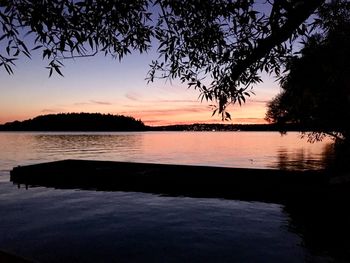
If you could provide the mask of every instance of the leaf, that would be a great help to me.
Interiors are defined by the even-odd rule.
[[[43,45],[39,45],[35,47],[31,50],[33,51],[39,49],[43,47]]]
[[[4,64],[5,69],[9,75],[12,75],[13,74],[13,70],[12,70],[11,66],[7,65],[9,64]]]
[[[7,34],[3,34],[0,38],[0,41],[4,39],[5,37],[9,37],[8,36]]]
[[[43,60],[47,55],[47,58],[50,58],[51,51],[49,49],[45,49],[43,52]]]
[[[56,65],[54,68],[57,73],[63,77],[65,76],[61,73],[61,72],[59,68],[61,66]]]
[[[20,46],[22,46],[22,47],[25,51],[26,52],[29,54],[29,50],[28,49],[24,43],[24,42],[18,39],[19,40],[17,40]]]

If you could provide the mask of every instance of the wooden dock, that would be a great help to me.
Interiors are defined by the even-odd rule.
[[[41,186],[58,188],[85,189],[104,191],[134,191],[176,196],[207,197],[214,197],[236,199],[281,202],[323,195],[329,190],[329,178],[324,171],[291,171],[268,169],[229,168],[202,166],[123,162],[79,160],[64,160],[39,164],[15,167],[11,172],[11,181],[16,184],[22,184],[30,187]]]

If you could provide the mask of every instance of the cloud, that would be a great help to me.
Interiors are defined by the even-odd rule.
[[[145,106],[138,108],[140,109],[133,108],[129,110],[125,109],[117,114],[127,115],[132,116],[136,118],[140,118],[144,123],[151,125],[161,125],[176,124],[191,123],[199,121],[207,117],[211,117],[211,110],[206,106],[202,104],[195,103],[190,105],[181,105],[170,107],[154,107],[149,107]],[[215,121],[214,118],[210,121]]]
[[[78,102],[73,104],[75,106],[85,106],[91,104],[87,102]]]
[[[151,104],[158,103],[198,103],[198,101],[197,100],[183,99],[143,99],[139,94],[131,92],[129,92],[124,96],[128,99],[132,101],[147,103],[153,103]]]
[[[247,101],[254,103],[265,104],[269,102],[271,100],[259,100],[251,99]]]
[[[165,100],[167,99],[163,100],[162,99],[160,100],[156,100],[150,101],[154,103],[160,102],[158,103],[198,103],[198,101],[196,100],[185,100],[181,99],[177,100]]]
[[[112,103],[111,102],[103,101],[90,100],[90,101],[92,104],[105,105],[112,105]]]
[[[124,96],[130,100],[135,101],[139,101],[140,100],[138,95],[134,93],[128,93]]]
[[[44,113],[54,113],[61,112],[65,111],[63,109],[55,108],[46,108],[42,110],[39,112]]]
[[[186,107],[177,108],[157,109],[141,109],[137,111],[125,111],[120,113],[123,114],[135,114],[150,115],[155,116],[174,115],[174,114],[179,115],[193,113],[209,112],[207,107],[197,106],[184,106]]]
[[[76,106],[80,106],[95,105],[112,105],[112,103],[107,101],[99,101],[95,100],[91,100],[87,102],[77,102],[72,105]]]

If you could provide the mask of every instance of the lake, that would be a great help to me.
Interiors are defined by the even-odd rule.
[[[214,166],[289,169],[322,169],[325,165],[325,156],[331,151],[330,140],[312,144],[305,139],[300,139],[300,134],[293,131],[282,137],[279,132],[139,132],[131,133],[125,132],[103,133],[79,133],[75,132],[69,133],[35,132],[1,132],[0,137],[0,143],[2,150],[0,154],[0,176],[9,171],[13,166],[65,159],[89,159],[121,161],[167,163],[168,164],[190,164]]]
[[[285,136],[272,132],[192,132],[82,133],[6,132],[0,134],[0,250],[40,262],[254,262],[325,262],[350,259],[349,251],[348,216],[341,214],[330,204],[317,204],[285,205],[213,198],[192,198],[184,196],[162,196],[148,193],[91,191],[75,189],[58,189],[39,187],[19,188],[9,182],[9,172],[14,166],[65,159],[86,159],[202,165],[236,167],[287,169],[323,169],[332,152],[330,141],[310,144],[297,133],[289,133]]]

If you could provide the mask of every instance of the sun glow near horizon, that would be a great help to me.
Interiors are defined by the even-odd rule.
[[[7,113],[2,110],[0,118],[0,124],[17,120],[21,121],[33,118],[40,115],[77,112],[99,113],[130,116],[136,119],[141,119],[146,125],[153,126],[158,126],[180,124],[207,123],[238,124],[256,124],[267,123],[264,119],[265,111],[264,106],[258,105],[261,103],[249,103],[252,105],[242,105],[242,107],[235,105],[228,110],[233,118],[229,121],[222,121],[219,115],[212,116],[212,110],[209,106],[199,102],[195,102],[191,105],[177,105],[181,103],[174,104],[163,107],[157,105],[157,102],[153,102],[154,106],[148,105],[134,105],[130,110],[130,106],[120,106],[110,103],[88,101],[90,102],[78,103],[73,105],[55,109],[56,108],[45,108],[41,110],[34,110],[22,109],[20,106],[17,110]],[[119,110],[115,108],[120,108]]]
[[[152,58],[152,54],[127,56],[121,63],[102,56],[67,61],[63,71],[64,77],[54,75],[50,79],[45,68],[45,63],[38,58],[34,57],[32,61],[20,60],[18,64],[14,75],[7,75],[5,71],[0,71],[2,82],[0,86],[0,123],[30,119],[40,115],[74,112],[83,112],[127,115],[143,121],[146,125],[155,126],[178,124],[205,123],[232,123],[236,124],[266,123],[264,119],[266,108],[266,103],[279,91],[278,86],[271,77],[263,76],[264,82],[254,88],[255,95],[247,99],[247,104],[230,106],[228,110],[232,116],[232,120],[228,122],[222,122],[220,116],[216,115],[212,117],[212,110],[209,105],[213,102],[201,102],[198,98],[200,94],[197,90],[189,89],[186,84],[182,84],[178,81],[171,82],[163,80],[157,80],[149,85],[145,79],[149,62]]]
[[[256,124],[267,123],[264,119],[266,109],[266,101],[253,98],[241,106],[237,105],[230,106],[228,110],[232,118],[230,121],[222,121],[219,115],[212,116],[212,109],[209,102],[201,102],[189,99],[166,100],[159,98],[151,98],[147,97],[142,99],[128,98],[131,97],[127,95],[122,98],[110,100],[95,100],[93,99],[74,102],[62,102],[51,104],[43,102],[32,103],[32,102],[14,103],[5,107],[2,103],[0,117],[0,123],[11,122],[17,120],[21,121],[33,118],[40,115],[76,112],[85,112],[132,116],[136,119],[141,119],[146,125],[153,126],[158,126],[180,124],[205,123],[242,124]]]

